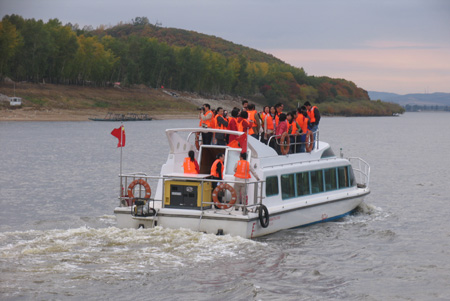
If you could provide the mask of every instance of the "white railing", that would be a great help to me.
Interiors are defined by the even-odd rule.
[[[357,157],[350,157],[348,159],[352,165],[352,166],[357,183],[359,187],[369,187],[370,175],[370,165],[365,161],[361,158]]]

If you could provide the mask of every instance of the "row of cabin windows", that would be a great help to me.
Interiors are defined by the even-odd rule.
[[[346,188],[352,186],[356,186],[356,182],[351,166],[343,166],[341,167],[333,168],[281,175],[281,185],[282,199],[287,199],[307,195],[329,191]],[[279,191],[277,175],[266,178],[266,197],[278,195]]]

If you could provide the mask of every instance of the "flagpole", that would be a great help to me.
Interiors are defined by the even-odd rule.
[[[124,132],[123,126],[123,122],[121,122],[121,128],[120,126],[121,132],[121,137],[120,142],[121,140],[120,155],[120,173],[119,177],[120,183],[120,196],[124,196],[124,189],[122,185],[122,158],[123,140],[123,130]]]

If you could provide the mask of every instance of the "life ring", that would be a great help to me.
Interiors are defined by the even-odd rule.
[[[290,141],[288,133],[284,132],[281,136],[280,141],[280,149],[282,154],[284,155],[288,154],[290,147]]]
[[[195,134],[195,145],[197,150],[201,149],[200,148],[200,138],[199,140],[200,136],[200,134],[201,133],[197,132]]]
[[[314,136],[312,131],[308,131],[306,135],[305,144],[306,152],[310,153],[312,151],[314,143]]]
[[[222,183],[215,188],[212,194],[212,197],[215,204],[219,209],[227,209],[232,207],[235,203],[237,199],[237,195],[235,190],[231,185]],[[229,203],[223,203],[219,201],[218,196],[219,191],[223,191],[221,190],[226,190],[230,191],[232,197]]]
[[[267,228],[269,224],[270,220],[270,218],[268,210],[266,206],[264,205],[260,205],[259,210],[259,219],[260,223],[263,228]]]
[[[136,185],[140,185],[144,186],[145,190],[146,193],[144,198],[147,199],[149,199],[151,195],[151,189],[149,185],[145,180],[141,179],[137,179],[130,183],[130,184],[128,187],[128,197],[130,198],[134,198],[133,191],[133,190]]]

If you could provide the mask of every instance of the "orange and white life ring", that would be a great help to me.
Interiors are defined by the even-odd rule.
[[[285,132],[281,135],[280,142],[280,149],[282,154],[284,155],[288,154],[290,147],[290,141],[289,136],[287,132]]]
[[[237,195],[235,190],[231,185],[222,183],[215,188],[212,194],[212,197],[214,202],[216,206],[217,207],[221,209],[227,209],[232,207],[235,203],[237,199]],[[227,190],[230,191],[232,197],[229,203],[223,203],[219,201],[218,197],[218,193],[223,190]]]
[[[314,136],[312,131],[308,131],[306,135],[305,144],[306,148],[306,152],[310,153],[312,151],[314,143]]]
[[[130,184],[128,187],[128,197],[130,198],[134,198],[133,191],[134,187],[137,185],[142,185],[145,189],[146,194],[145,195],[144,199],[149,199],[151,195],[151,190],[150,186],[145,180],[141,179],[137,179],[130,183]]]
[[[195,134],[195,145],[197,150],[201,149],[200,148],[200,138],[199,140],[200,136],[200,134],[201,133],[197,132]]]

